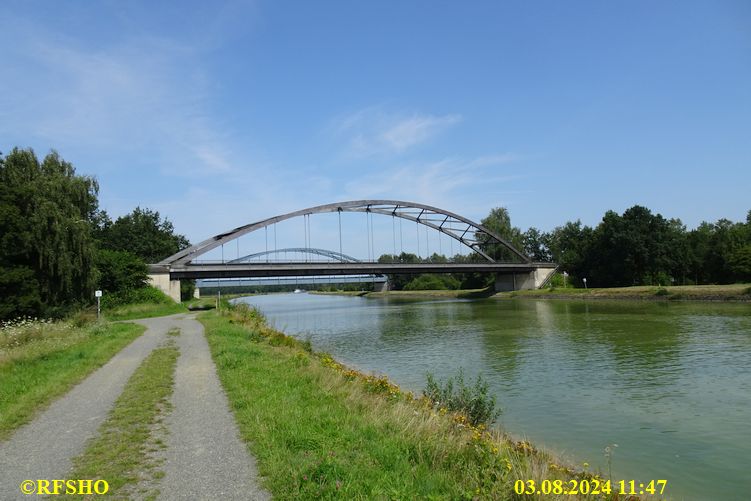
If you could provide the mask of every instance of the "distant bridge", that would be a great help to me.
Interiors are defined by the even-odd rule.
[[[500,236],[479,224],[459,215],[439,208],[417,203],[391,200],[358,200],[317,206],[254,222],[214,236],[179,252],[150,267],[150,278],[153,284],[179,301],[179,279],[241,278],[264,277],[383,274],[459,273],[471,272],[496,273],[496,290],[510,290],[538,288],[547,282],[556,268],[556,264],[535,262]],[[482,259],[480,263],[391,263],[363,262],[342,253],[341,212],[359,212],[399,218],[417,223],[452,238],[470,249]],[[307,219],[312,214],[339,213],[339,252],[304,247],[305,252],[326,256],[340,262],[264,262],[252,259],[280,252],[275,250],[252,254],[230,261],[201,262],[196,258],[241,236],[266,228],[279,222],[298,217],[306,218],[306,245],[308,241]],[[492,246],[506,253],[515,262],[497,262],[486,250]]]
[[[196,287],[203,291],[205,287],[214,288],[251,287],[264,286],[288,286],[329,285],[352,284],[370,284],[376,287],[382,287],[383,283],[387,282],[387,277],[383,276],[367,275],[369,276],[311,276],[307,277],[293,276],[266,278],[262,277],[235,279],[213,279],[197,280]]]
[[[362,262],[353,257],[334,251],[316,248],[296,247],[298,248],[286,248],[269,250],[246,255],[226,262],[230,264],[258,261],[265,257],[267,262],[269,262],[268,257],[274,254],[287,256],[287,254],[292,254],[317,255],[326,258],[330,261],[345,262]]]

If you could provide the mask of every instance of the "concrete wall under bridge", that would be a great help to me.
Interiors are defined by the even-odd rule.
[[[171,281],[169,272],[165,273],[152,273],[148,275],[148,281],[150,285],[160,290],[166,294],[176,302],[181,303],[180,279]]]
[[[530,290],[540,288],[546,284],[556,270],[555,266],[548,268],[538,268],[534,271],[524,272],[497,274],[495,282],[495,292],[505,292],[517,290]]]

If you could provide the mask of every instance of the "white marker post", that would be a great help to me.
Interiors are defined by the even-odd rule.
[[[566,278],[568,277],[568,273],[565,271],[564,270],[562,274],[563,278],[563,287],[565,290],[566,286]]]
[[[95,296],[97,299],[97,320],[99,320],[100,316],[100,300],[102,296],[102,291],[100,290],[96,290],[95,292]]]
[[[587,286],[587,280],[588,279],[584,278],[582,279],[585,287],[585,291],[588,287]]]

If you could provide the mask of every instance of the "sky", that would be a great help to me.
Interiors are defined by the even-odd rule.
[[[40,157],[54,148],[81,173],[98,178],[100,206],[115,218],[139,206],[157,210],[194,242],[243,224],[302,208],[339,201],[376,198],[412,201],[437,206],[479,221],[494,207],[507,206],[515,226],[548,230],[574,219],[595,226],[607,209],[621,212],[637,203],[692,227],[704,220],[745,220],[751,201],[751,1],[537,1],[533,2],[333,1],[121,2],[4,0],[0,5],[0,151],[6,154],[14,147],[32,147]],[[379,231],[392,233],[391,221]]]

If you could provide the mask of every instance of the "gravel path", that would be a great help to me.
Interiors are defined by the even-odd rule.
[[[272,498],[269,493],[259,488],[254,460],[241,440],[225,394],[220,384],[203,331],[203,326],[191,318],[185,318],[174,323],[182,332],[176,339],[180,352],[175,375],[175,388],[172,399],[173,409],[165,422],[169,432],[164,466],[165,476],[157,486],[160,491],[159,499],[170,500],[263,500]]]
[[[0,501],[30,499],[21,493],[19,486],[23,480],[50,479],[66,479],[71,467],[71,459],[82,452],[87,440],[95,434],[134,371],[156,346],[165,341],[169,328],[178,327],[182,333],[175,339],[180,351],[175,376],[175,388],[172,398],[173,410],[166,419],[167,447],[163,454],[165,477],[155,485],[160,491],[159,500],[265,500],[271,498],[270,494],[259,487],[254,460],[241,440],[225,394],[219,382],[201,324],[191,317],[180,315],[133,321],[147,327],[147,331],[69,392],[55,402],[30,423],[20,428],[6,441],[0,443]]]
[[[71,459],[82,452],[87,439],[94,435],[112,407],[131,375],[149,353],[165,339],[166,326],[175,320],[169,317],[146,323],[148,330],[65,395],[54,402],[31,422],[21,427],[7,440],[0,443],[0,500],[30,499],[21,493],[19,486],[23,480],[48,479],[64,479],[71,466]]]

